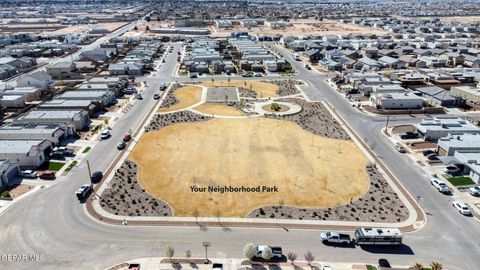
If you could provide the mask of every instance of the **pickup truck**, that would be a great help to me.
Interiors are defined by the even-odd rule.
[[[352,241],[350,235],[346,234],[341,234],[337,232],[333,231],[327,231],[329,232],[324,232],[320,234],[320,239],[321,237],[322,242],[326,243],[345,244],[350,244]]]
[[[279,259],[283,257],[282,250],[282,248],[277,246],[276,246],[258,245],[256,248],[256,253],[255,257],[260,258],[262,258],[263,249],[264,251],[266,248],[270,248],[272,251],[273,257],[270,259],[275,259],[273,258]]]

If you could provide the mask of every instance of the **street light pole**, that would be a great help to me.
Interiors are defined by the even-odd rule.
[[[202,242],[202,244],[205,248],[205,257],[204,264],[209,264],[208,255],[208,247],[212,244],[209,242]]]

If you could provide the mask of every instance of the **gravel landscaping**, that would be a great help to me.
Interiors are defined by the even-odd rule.
[[[138,166],[132,161],[126,160],[116,172],[113,178],[108,184],[107,188],[103,192],[101,196],[103,200],[100,201],[101,207],[108,212],[115,215],[126,216],[172,216],[172,210],[165,202],[150,195],[140,186],[137,180],[137,174]]]
[[[179,123],[192,122],[203,121],[211,119],[211,117],[206,116],[194,113],[190,111],[180,111],[175,113],[163,114],[156,114],[148,125],[145,130],[148,131],[158,130],[164,127],[170,126],[170,125]]]
[[[346,205],[336,207],[320,209],[306,208],[301,208],[286,206],[270,206],[259,208],[250,213],[245,217],[254,218],[273,218],[286,219],[309,220],[355,221],[364,222],[379,222],[392,223],[405,221],[409,215],[408,210],[401,200],[374,165],[370,165],[365,168],[370,180],[370,187],[367,193],[360,198]]]
[[[253,99],[257,98],[257,92],[243,87],[238,87],[238,90],[240,97],[245,98],[253,98]]]
[[[161,105],[159,108],[167,108],[180,102],[174,95],[175,91],[183,86],[179,84],[172,84],[172,85]]]
[[[294,80],[289,79],[287,80],[279,80],[267,81],[270,83],[277,85],[279,88],[276,94],[279,96],[288,96],[292,95],[301,94],[295,86],[301,84],[301,82]]]
[[[306,130],[316,135],[337,139],[346,140],[350,139],[348,134],[332,116],[322,103],[316,102],[308,102],[302,99],[290,98],[286,99],[278,99],[275,101],[281,101],[295,103],[302,106],[302,111],[294,115],[282,116],[266,115],[265,117],[292,121],[299,125]]]

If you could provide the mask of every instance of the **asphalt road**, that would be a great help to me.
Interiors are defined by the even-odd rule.
[[[191,249],[194,257],[203,257],[202,241],[210,241],[209,257],[242,257],[242,247],[248,242],[281,245],[285,252],[293,251],[300,255],[309,250],[321,261],[367,262],[374,263],[380,258],[388,258],[392,264],[412,264],[418,261],[426,264],[433,260],[442,262],[447,269],[478,269],[480,245],[479,222],[471,218],[461,216],[450,204],[451,199],[436,192],[428,183],[428,176],[423,174],[408,158],[397,153],[380,131],[385,124],[383,117],[366,116],[353,108],[341,97],[325,84],[321,75],[304,69],[300,63],[295,63],[300,78],[310,83],[313,88],[307,93],[311,99],[328,101],[361,136],[375,142],[374,150],[386,163],[413,195],[422,197],[421,204],[428,214],[428,222],[422,230],[404,236],[405,247],[397,249],[373,249],[330,247],[321,244],[318,231],[308,230],[297,230],[245,228],[189,227],[149,227],[113,226],[94,221],[88,217],[83,206],[76,199],[74,193],[78,186],[88,181],[88,175],[84,160],[67,176],[59,180],[57,184],[30,196],[15,204],[0,216],[0,238],[1,254],[36,254],[44,256],[44,261],[30,262],[23,261],[11,262],[0,261],[0,269],[102,269],[107,266],[137,257],[164,256],[165,249],[169,244],[176,249],[176,255],[183,256],[185,249]],[[178,81],[171,74],[179,47],[175,44],[175,48],[154,78],[148,78],[149,87],[143,94],[144,100],[136,102],[126,115],[122,117],[112,130],[112,137],[93,148],[87,157],[94,170],[105,170],[118,153],[115,146],[127,130],[134,130],[154,104],[152,97],[161,82]],[[411,122],[409,118],[399,117],[394,122]]]

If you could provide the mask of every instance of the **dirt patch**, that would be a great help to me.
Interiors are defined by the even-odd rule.
[[[241,217],[259,206],[282,204],[300,207],[329,207],[343,204],[365,192],[368,187],[368,178],[364,168],[369,161],[352,141],[332,139],[314,135],[304,130],[294,123],[272,119],[259,118],[255,119],[215,119],[199,123],[185,123],[177,124],[144,134],[129,157],[139,165],[139,182],[151,194],[168,202],[174,210],[176,216],[204,216]],[[227,188],[223,194],[220,189],[203,192],[192,192],[191,186],[202,188]],[[261,187],[261,192],[254,190],[246,191],[241,188],[256,188]],[[228,187],[238,188],[239,192],[229,192]],[[264,191],[263,186],[272,189]]]
[[[277,99],[280,101],[295,103],[303,107],[300,113],[293,115],[284,116],[266,115],[266,117],[291,121],[297,124],[306,130],[316,135],[343,140],[349,140],[350,138],[348,134],[332,116],[323,104],[318,102],[308,102],[302,99],[291,98],[287,99]]]
[[[242,80],[237,80],[233,81],[206,82],[202,83],[203,86],[212,87],[241,87],[256,92],[258,97],[261,98],[276,97],[279,89],[277,85],[267,82],[258,81]]]
[[[437,144],[436,143],[428,142],[412,142],[409,146],[411,149],[416,150],[432,149],[436,149],[437,148]]]
[[[345,205],[332,208],[315,209],[311,208],[297,208],[283,205],[263,207],[255,210],[248,214],[247,217],[256,218],[271,218],[288,219],[311,220],[323,220],[371,222],[379,222],[392,223],[405,221],[409,215],[409,211],[398,196],[375,166],[369,165],[366,168],[370,181],[370,186],[368,192],[360,198],[352,201]]]
[[[10,192],[11,197],[14,199],[29,191],[33,189],[34,187],[33,185],[21,184],[20,184],[11,189]]]
[[[394,134],[398,134],[408,132],[415,132],[417,131],[415,127],[412,125],[400,125],[392,128],[392,133]]]
[[[188,86],[180,87],[176,86],[170,90],[162,104],[158,112],[167,112],[179,110],[184,109],[193,105],[200,102],[202,93],[202,88],[197,86]]]
[[[102,199],[100,202],[101,207],[108,212],[115,215],[128,216],[172,216],[172,209],[163,201],[154,197],[149,194],[138,184],[137,177],[138,166],[132,161],[126,160],[116,172],[113,178],[108,184],[107,188],[102,193]]]
[[[205,103],[201,105],[194,108],[193,109],[199,112],[207,114],[219,115],[228,116],[243,116],[246,114],[245,113],[235,107],[223,104],[215,103]]]

